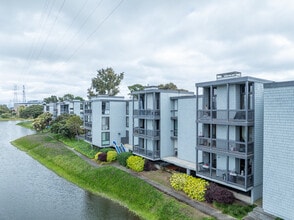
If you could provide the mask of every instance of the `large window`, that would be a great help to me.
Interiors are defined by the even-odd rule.
[[[102,121],[101,128],[103,130],[109,130],[110,129],[109,122],[109,117],[102,117]]]
[[[108,102],[104,101],[102,103],[102,114],[105,115],[109,115],[110,111],[110,103],[107,101]]]
[[[102,141],[101,145],[103,146],[110,145],[110,132],[102,132],[101,134],[102,138],[101,143]]]

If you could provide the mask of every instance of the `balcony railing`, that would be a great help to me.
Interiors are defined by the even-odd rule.
[[[92,113],[92,109],[85,109],[84,112],[86,114],[91,114]]]
[[[252,174],[246,175],[243,173],[237,173],[233,171],[228,170],[218,169],[214,167],[210,167],[209,164],[204,164],[203,162],[198,164],[197,173],[205,178],[205,177],[216,180],[220,182],[228,184],[232,186],[237,186],[235,187],[241,188],[245,190],[253,186],[253,176]]]
[[[141,116],[139,117],[150,118],[158,118],[159,120],[160,116],[160,110],[152,110],[148,109],[148,110],[139,109],[135,109],[133,112],[133,116],[137,117]]]
[[[133,153],[135,153],[141,156],[149,158],[155,160],[160,159],[160,151],[158,150],[154,151],[145,149],[146,148],[139,147],[139,145],[135,145],[133,149]]]
[[[175,130],[171,130],[171,137],[173,138],[177,138],[178,136],[178,129],[173,129]]]
[[[178,110],[171,110],[171,117],[173,118],[177,118],[178,116]]]
[[[232,153],[245,154],[246,152],[246,147],[247,149],[247,154],[253,153],[254,149],[254,143],[252,142],[248,142],[247,146],[245,142],[238,141],[210,138],[201,136],[199,137],[198,138],[198,145],[197,147],[210,149],[214,151],[220,151],[228,153]]]
[[[92,122],[84,122],[84,127],[87,128],[92,128]]]
[[[252,110],[248,110],[247,119],[246,116],[246,110],[198,110],[198,120],[203,121],[215,121],[215,120],[219,121],[223,121],[228,122],[226,121],[236,122],[240,122],[253,121],[254,119],[254,111]]]
[[[153,138],[158,139],[160,138],[160,130],[153,130],[147,129],[136,127],[133,130],[133,134],[137,136],[141,136]]]

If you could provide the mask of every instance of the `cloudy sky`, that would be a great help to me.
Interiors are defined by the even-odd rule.
[[[240,71],[243,76],[252,76],[277,81],[294,80],[294,2],[290,0],[219,0],[215,1],[207,0],[89,0],[0,0],[0,103],[11,104],[17,98],[22,102],[24,85],[27,100],[42,99],[51,95],[62,96],[67,93],[86,98],[88,89],[91,84],[91,78],[95,77],[98,69],[112,67],[116,73],[124,72],[125,76],[120,87],[121,95],[127,95],[128,91],[127,86],[138,83],[144,85],[156,85],[172,82],[180,88],[195,91],[195,83],[214,80],[217,73]]]

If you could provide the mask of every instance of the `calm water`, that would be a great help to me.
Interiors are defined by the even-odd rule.
[[[48,220],[68,219],[72,220],[117,219],[128,219],[132,220],[139,219],[126,209],[111,201],[97,196],[79,188],[73,184],[65,180],[43,166],[25,153],[17,149],[10,144],[11,140],[34,133],[28,129],[15,125],[17,122],[0,122],[0,220]]]

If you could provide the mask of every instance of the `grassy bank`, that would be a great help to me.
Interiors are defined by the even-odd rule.
[[[112,166],[103,166],[100,168],[96,168],[90,165],[71,151],[66,148],[63,144],[46,134],[36,134],[18,139],[12,142],[15,146],[24,151],[43,164],[61,176],[81,187],[92,192],[112,199],[119,202],[140,216],[145,219],[205,219],[207,216],[199,212],[195,213],[196,210],[169,197],[162,193],[143,181],[123,171]]]
[[[26,119],[26,121],[22,121],[16,124],[18,125],[32,130],[34,129],[32,124],[32,120],[27,121]]]

